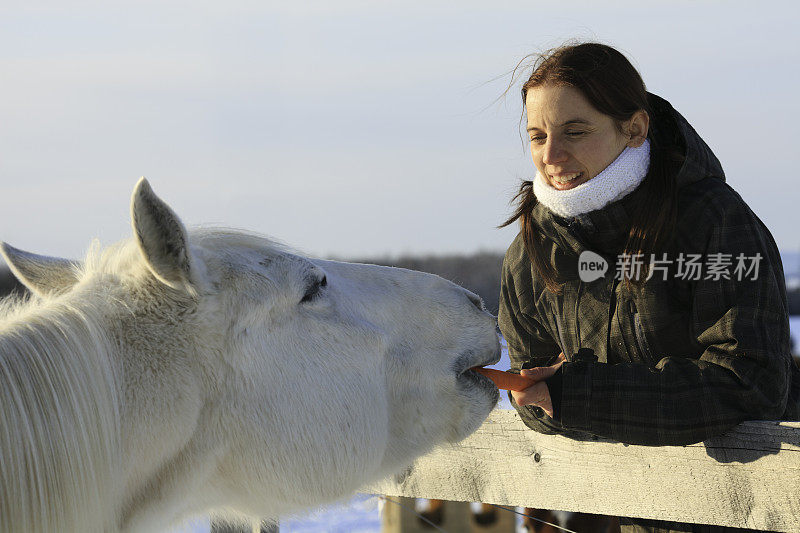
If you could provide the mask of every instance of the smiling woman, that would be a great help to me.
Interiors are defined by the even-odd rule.
[[[520,233],[505,254],[498,324],[507,341],[512,366],[537,383],[509,396],[526,424],[534,430],[582,439],[601,436],[632,444],[675,445],[695,443],[727,431],[742,421],[754,419],[797,419],[800,415],[800,371],[791,361],[785,284],[778,250],[768,229],[729,185],[715,155],[688,122],[666,100],[647,92],[639,74],[622,54],[607,45],[588,43],[554,49],[540,58],[522,89],[532,156],[537,172],[533,180],[522,183],[516,211],[505,225],[520,221]],[[703,526],[622,520],[622,531],[722,531]],[[613,266],[603,276],[581,280],[578,259],[590,255]]]
[[[567,85],[548,84],[530,87],[526,95],[526,104],[531,153],[538,172],[548,185],[558,190],[573,189],[593,179],[621,154],[626,147],[641,147],[646,141],[649,116],[642,110],[638,110],[628,119],[619,123],[596,109],[586,100],[578,89]]]

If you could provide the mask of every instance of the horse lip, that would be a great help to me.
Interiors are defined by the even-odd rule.
[[[458,376],[460,376],[469,370],[476,367],[480,367],[497,364],[501,359],[500,351],[493,353],[487,358],[484,353],[477,353],[472,350],[468,350],[459,356],[455,363],[455,371]]]

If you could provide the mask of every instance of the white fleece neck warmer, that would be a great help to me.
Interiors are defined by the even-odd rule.
[[[568,190],[559,190],[552,187],[538,171],[534,180],[533,189],[538,201],[551,211],[562,217],[572,217],[596,210],[624,197],[638,186],[647,174],[650,158],[650,142],[647,138],[642,145],[636,148],[626,147],[618,157],[602,171],[589,181]]]

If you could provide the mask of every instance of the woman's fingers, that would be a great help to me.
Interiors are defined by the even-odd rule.
[[[553,416],[552,402],[547,385],[544,381],[551,376],[559,369],[566,359],[562,351],[553,365],[545,367],[537,367],[530,369],[521,369],[520,375],[534,379],[537,383],[521,391],[511,391],[512,396],[517,404],[521,406],[530,405],[535,405],[541,407],[549,416]]]
[[[542,393],[541,388],[546,384],[542,383],[537,383],[521,391],[510,391],[517,404],[521,406],[536,404],[542,399]]]
[[[537,367],[530,369],[523,369],[520,371],[520,375],[534,379],[537,381],[540,381],[548,378],[553,375],[563,362],[560,362],[555,365],[546,367]]]
[[[552,403],[547,385],[543,382],[539,382],[521,391],[511,391],[512,396],[517,404],[521,406],[532,405],[536,405],[540,407],[551,417],[553,413],[552,408]]]

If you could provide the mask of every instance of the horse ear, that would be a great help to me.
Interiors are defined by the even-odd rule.
[[[3,242],[0,246],[0,252],[13,273],[22,284],[33,293],[39,296],[43,296],[65,292],[72,288],[78,280],[79,262],[65,259],[38,255],[17,249]]]
[[[137,242],[151,272],[162,282],[176,289],[193,292],[193,260],[188,244],[187,231],[178,217],[168,205],[155,194],[145,178],[141,178],[134,189],[131,204],[132,225]]]

